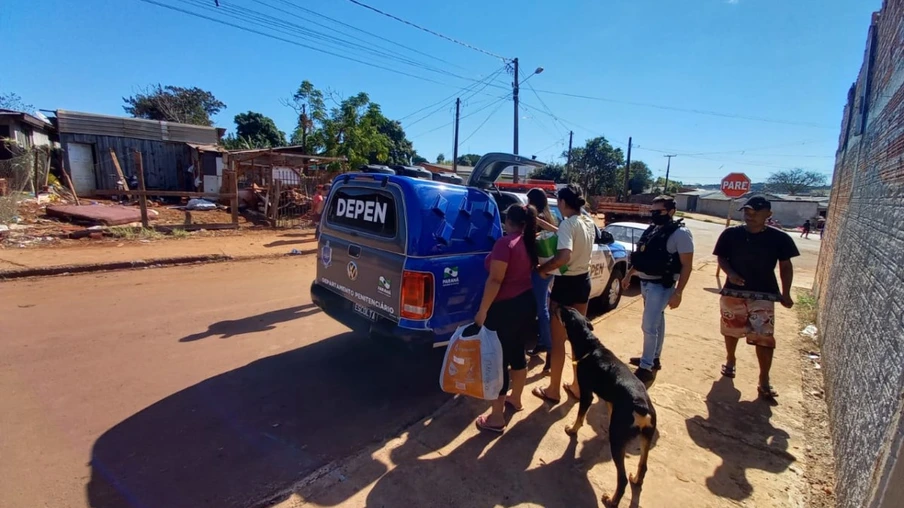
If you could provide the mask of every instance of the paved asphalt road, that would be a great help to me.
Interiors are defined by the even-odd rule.
[[[322,466],[390,436],[439,407],[449,397],[438,390],[438,355],[355,336],[311,305],[308,289],[314,274],[314,257],[133,271],[0,283],[0,507],[239,507],[258,502],[300,480]],[[690,224],[702,256],[708,256],[722,226],[695,221]],[[798,241],[800,246],[818,248],[818,240]],[[622,303],[637,298],[636,288]]]

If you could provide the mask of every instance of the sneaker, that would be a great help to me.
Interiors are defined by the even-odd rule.
[[[633,357],[629,359],[629,363],[634,366],[640,366],[641,357]],[[661,370],[661,364],[659,358],[655,358],[654,361],[653,370]]]
[[[637,378],[642,381],[646,388],[648,388],[652,385],[655,380],[656,376],[655,372],[651,370],[641,368],[637,368],[634,374]]]

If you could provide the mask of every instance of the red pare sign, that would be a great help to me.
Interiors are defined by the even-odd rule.
[[[721,191],[728,197],[734,199],[739,198],[750,192],[751,181],[744,173],[731,173],[721,180]]]

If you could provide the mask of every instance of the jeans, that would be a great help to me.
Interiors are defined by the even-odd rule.
[[[641,281],[641,292],[644,302],[644,310],[642,320],[642,330],[644,337],[643,352],[640,363],[641,368],[652,370],[654,359],[660,358],[664,342],[665,328],[664,312],[675,290],[675,286],[667,288],[657,281]]]
[[[536,304],[539,330],[538,347],[546,347],[548,351],[552,346],[550,323],[549,302],[549,288],[555,277],[542,278],[537,271],[532,271],[532,283],[533,293]]]

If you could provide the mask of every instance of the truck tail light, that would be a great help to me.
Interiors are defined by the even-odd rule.
[[[402,276],[401,297],[401,308],[400,317],[408,319],[417,319],[421,320],[431,318],[433,311],[434,279],[432,273],[404,271]]]

